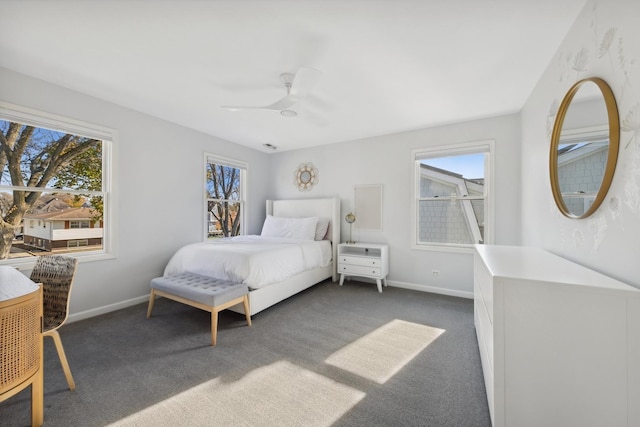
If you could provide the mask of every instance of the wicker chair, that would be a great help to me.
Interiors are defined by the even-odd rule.
[[[68,317],[69,297],[78,262],[77,258],[55,255],[39,256],[30,276],[32,281],[43,284],[43,335],[52,337],[54,341],[65,376],[70,390],[75,390],[75,385],[58,331]]]
[[[32,426],[41,426],[43,422],[44,411],[43,398],[44,389],[42,360],[43,356],[42,345],[42,287],[36,291],[13,299],[0,301],[0,403],[31,385],[32,413]]]

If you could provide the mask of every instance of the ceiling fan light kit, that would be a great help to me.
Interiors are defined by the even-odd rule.
[[[296,117],[298,113],[292,110],[283,110],[279,113],[284,116],[287,117]]]

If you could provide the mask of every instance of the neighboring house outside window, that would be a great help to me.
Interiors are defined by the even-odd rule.
[[[98,249],[102,247],[103,231],[100,222],[93,220],[97,212],[91,208],[82,207],[58,210],[51,212],[25,215],[25,220],[38,219],[44,226],[25,230],[23,239],[24,245],[33,247],[50,252],[63,252],[67,249],[81,247]]]
[[[205,240],[223,237],[229,237],[244,234],[245,196],[245,187],[247,168],[246,163],[205,153]]]
[[[0,224],[5,238],[0,238],[0,263],[5,259],[10,259],[12,264],[19,263],[41,253],[59,253],[72,252],[76,255],[95,259],[110,258],[114,256],[113,232],[110,226],[113,217],[111,160],[116,131],[98,126],[0,101],[0,214],[3,220]]]
[[[490,160],[493,149],[493,141],[481,142],[416,150],[412,154],[415,166],[414,170],[413,227],[413,236],[412,248],[417,249],[447,250],[454,251],[469,251],[473,245],[492,242],[492,221]]]

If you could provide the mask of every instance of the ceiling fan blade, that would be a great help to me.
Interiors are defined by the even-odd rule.
[[[238,111],[250,109],[257,109],[278,110],[282,110],[287,109],[293,106],[297,102],[299,98],[295,95],[290,94],[270,105],[264,106],[221,106],[230,111]]]
[[[289,94],[297,96],[299,99],[304,97],[317,83],[319,79],[322,74],[320,71],[313,68],[305,67],[301,67],[296,73],[290,89]]]
[[[282,98],[276,102],[268,106],[262,107],[263,109],[278,110],[283,110],[287,109],[291,107],[299,101],[299,97],[295,95],[290,93],[290,94]]]
[[[239,111],[249,109],[260,109],[263,107],[247,106],[222,106],[220,107],[231,111]]]

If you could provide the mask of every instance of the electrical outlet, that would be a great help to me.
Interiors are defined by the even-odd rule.
[[[440,276],[440,270],[434,269],[432,271],[432,275],[435,276]]]

